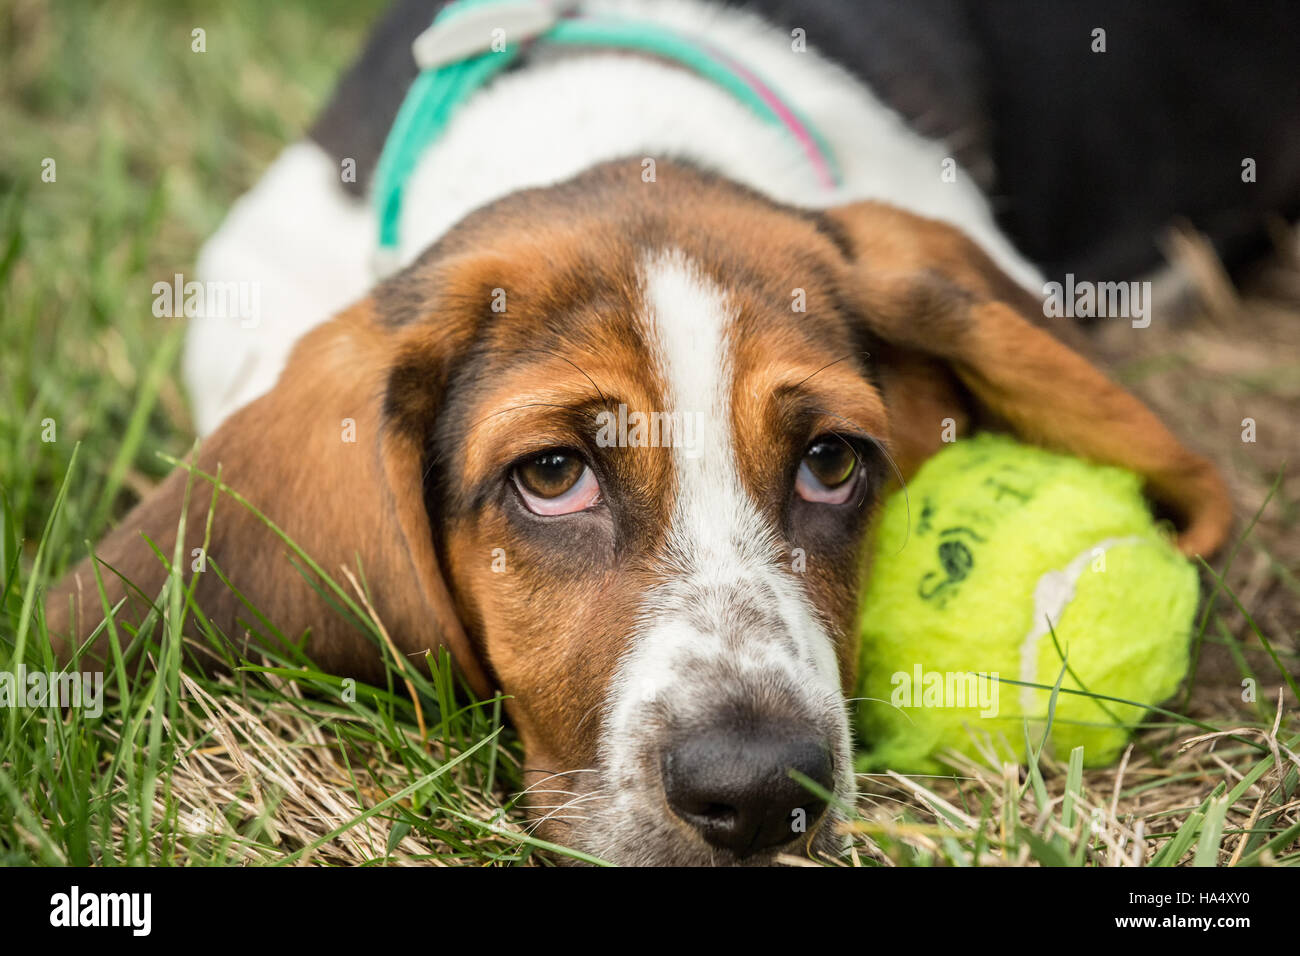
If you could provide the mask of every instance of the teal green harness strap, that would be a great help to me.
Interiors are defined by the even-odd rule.
[[[839,171],[827,142],[806,120],[751,71],[721,51],[652,23],[620,19],[573,17],[559,19],[534,39],[559,45],[636,50],[679,63],[722,88],[762,119],[786,129],[803,149],[824,185],[833,189],[840,181]],[[458,107],[516,60],[522,47],[516,43],[502,50],[480,53],[421,72],[409,89],[388,136],[374,176],[374,198],[379,221],[379,245],[383,252],[397,249],[405,186],[426,148],[443,133]],[[446,7],[435,19],[433,29],[466,9],[488,5],[499,0],[461,0]]]
[[[508,66],[518,54],[518,46],[513,46],[500,53],[490,52],[439,69],[422,72],[413,83],[399,110],[380,157],[375,174],[375,197],[379,219],[379,246],[384,249],[395,249],[398,242],[404,187],[426,147],[441,135],[456,108],[475,91]]]

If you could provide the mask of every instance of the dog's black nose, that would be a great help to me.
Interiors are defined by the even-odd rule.
[[[710,843],[743,857],[767,848],[779,846],[805,835],[826,808],[826,803],[789,774],[795,769],[828,790],[833,789],[832,763],[828,749],[818,737],[776,727],[741,732],[718,730],[690,737],[665,752],[661,765],[666,798],[674,813],[697,830]]]

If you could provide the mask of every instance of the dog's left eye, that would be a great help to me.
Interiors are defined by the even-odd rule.
[[[513,480],[526,506],[535,514],[549,516],[575,513],[592,507],[600,500],[600,487],[590,467],[579,456],[563,451],[548,451],[520,462],[512,471]]]
[[[833,435],[826,435],[815,439],[805,452],[797,472],[795,485],[797,493],[805,500],[818,503],[839,504],[848,501],[857,484],[858,460],[855,451],[845,440]]]

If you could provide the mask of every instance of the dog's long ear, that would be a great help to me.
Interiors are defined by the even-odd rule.
[[[486,694],[490,685],[456,616],[440,569],[423,487],[425,437],[414,419],[390,413],[391,389],[411,386],[398,380],[411,365],[401,357],[419,354],[426,376],[419,384],[427,410],[436,407],[454,335],[450,319],[435,330],[391,328],[382,321],[369,298],[303,337],[274,389],[235,413],[202,445],[197,467],[216,475],[274,522],[339,584],[352,592],[341,569],[361,570],[379,618],[403,655],[446,646],[475,690]],[[233,639],[242,639],[254,608],[291,640],[310,629],[307,652],[318,665],[335,672],[374,680],[382,675],[380,651],[323,600],[296,569],[289,547],[231,495],[218,495],[207,553],[199,555],[214,487],[200,478],[192,484],[184,549],[184,577],[201,576],[195,588],[199,606]],[[165,581],[165,571],[144,536],[171,559],[189,472],[180,467],[96,548],[110,604],[128,598],[118,621],[140,622]],[[69,655],[67,638],[85,639],[104,616],[88,558],[47,599],[47,614],[62,658]],[[248,606],[217,577],[213,563],[242,594]],[[107,643],[101,639],[91,652],[102,659]]]
[[[1135,471],[1145,478],[1148,494],[1171,510],[1179,524],[1179,547],[1186,553],[1210,554],[1223,543],[1231,523],[1231,506],[1223,479],[1208,461],[1183,447],[1146,406],[1029,318],[1042,305],[997,268],[991,260],[957,229],[876,202],[860,202],[829,211],[825,216],[846,247],[850,265],[842,294],[882,343],[879,365],[891,417],[894,444],[905,473],[941,447],[942,419],[950,417],[961,423],[969,411],[1001,421],[1026,441]]]

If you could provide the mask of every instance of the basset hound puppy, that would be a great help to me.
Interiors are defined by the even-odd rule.
[[[499,690],[524,746],[528,782],[582,796],[571,819],[547,821],[543,835],[621,864],[765,863],[781,852],[835,851],[837,811],[790,778],[793,768],[850,802],[854,785],[845,697],[854,689],[855,613],[867,562],[864,543],[877,502],[941,446],[945,424],[1007,428],[1026,440],[1139,472],[1152,498],[1175,519],[1183,551],[1209,555],[1225,540],[1232,514],[1223,480],[1138,401],[1055,337],[1034,293],[1042,277],[997,225],[989,201],[970,176],[942,177],[948,146],[915,132],[859,78],[759,13],[696,2],[591,1],[578,14],[627,17],[699,41],[735,68],[721,81],[668,54],[537,42],[462,103],[404,180],[393,273],[375,283],[372,270],[382,225],[341,173],[351,159],[364,193],[415,71],[407,50],[433,16],[426,4],[403,3],[386,19],[312,135],[286,152],[202,251],[204,279],[259,281],[265,315],[257,326],[209,317],[194,322],[185,367],[203,440],[195,465],[241,495],[217,494],[208,552],[231,582],[200,573],[196,601],[232,641],[259,629],[249,606],[295,637],[308,631],[312,660],[332,672],[377,681],[381,653],[307,583],[284,543],[243,502],[260,510],[331,575],[361,566],[378,617],[402,655],[447,647],[468,684],[483,696]],[[191,474],[179,468],[95,548],[110,603],[124,601],[119,620],[141,620],[166,576],[149,542],[171,555]],[[85,641],[103,616],[88,558],[47,601],[53,632]],[[214,486],[198,479],[190,489],[183,554],[203,543]],[[760,71],[771,109],[814,135],[799,137],[725,84]],[[816,159],[838,164],[838,181],[827,187]]]

